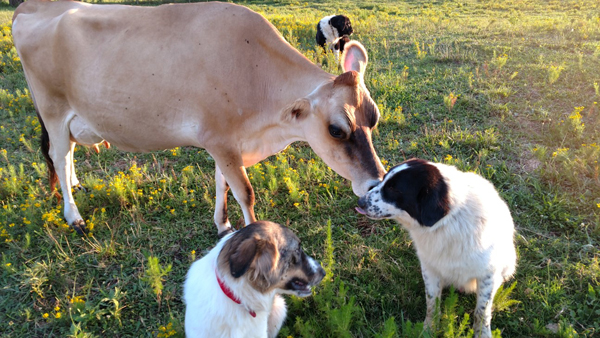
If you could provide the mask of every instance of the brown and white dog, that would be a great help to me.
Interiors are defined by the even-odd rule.
[[[503,282],[514,274],[516,263],[516,253],[514,243],[514,224],[508,207],[490,182],[475,173],[460,172],[453,166],[416,159],[411,159],[393,168],[387,173],[382,182],[359,199],[357,211],[373,219],[394,219],[403,225],[409,232],[420,260],[426,291],[427,308],[426,325],[431,325],[435,310],[436,299],[440,299],[442,287],[452,285],[467,292],[477,292],[477,304],[474,314],[474,329],[476,337],[491,337],[491,317],[494,295]]]
[[[206,256],[192,264],[184,285],[184,300],[186,304],[185,329],[187,337],[233,338],[262,337],[276,337],[286,316],[287,311],[285,302],[281,294],[292,294],[302,298],[312,295],[311,287],[318,284],[325,276],[325,272],[318,262],[304,253],[300,246],[300,240],[290,229],[276,223],[265,221],[258,221],[224,237],[217,244]]]

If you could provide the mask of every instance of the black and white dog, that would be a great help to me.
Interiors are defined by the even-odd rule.
[[[306,255],[300,247],[300,240],[292,231],[281,225],[266,221],[260,221],[251,224],[238,231],[227,235],[203,258],[193,263],[188,273],[184,286],[184,300],[186,304],[185,329],[187,337],[259,338],[276,337],[287,314],[286,304],[280,294],[292,294],[302,298],[312,295],[311,287],[318,284],[325,277],[325,272],[318,262]]]
[[[343,52],[345,44],[351,40],[347,37],[353,33],[351,22],[349,18],[343,15],[333,15],[331,16],[327,16],[321,19],[317,25],[316,43],[327,51],[327,49],[333,50],[337,61],[339,57],[340,52]]]
[[[407,229],[412,239],[420,261],[426,290],[427,313],[425,323],[431,326],[435,310],[435,305],[443,287],[452,285],[464,291],[477,293],[477,304],[474,314],[474,331],[476,337],[491,337],[491,318],[493,297],[501,284],[513,275],[516,265],[516,253],[514,243],[514,224],[508,207],[491,183],[477,174],[461,172],[452,166],[415,159],[411,159],[391,169],[380,183],[359,200],[357,211],[373,219],[395,219]]]

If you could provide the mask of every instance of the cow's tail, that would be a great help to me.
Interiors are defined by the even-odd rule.
[[[41,150],[44,157],[47,165],[50,188],[54,195],[60,199],[61,197],[57,190],[55,189],[58,178],[55,169],[54,164],[50,156],[49,157],[50,141],[49,136],[43,120],[38,112],[37,114],[41,127],[41,141],[40,139]]]

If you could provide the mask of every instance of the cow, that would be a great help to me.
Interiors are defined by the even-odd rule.
[[[74,170],[73,155],[75,144],[97,148],[98,143],[111,144],[124,151],[145,152],[188,146],[204,148],[215,160],[216,201],[214,219],[219,235],[231,232],[231,225],[227,216],[227,194],[230,187],[243,212],[245,224],[255,222],[254,193],[245,169],[282,150],[294,141],[306,141],[328,166],[352,183],[353,193],[363,195],[380,181],[385,171],[373,147],[371,134],[377,124],[380,114],[363,80],[369,57],[363,46],[355,41],[348,42],[341,60],[342,74],[336,77],[315,65],[283,39],[275,27],[259,14],[245,7],[229,3],[168,4],[155,7],[141,7],[121,5],[95,5],[73,1],[55,2],[32,0],[19,5],[13,16],[13,38],[42,128],[41,147],[47,162],[52,189],[59,180],[64,202],[64,218],[79,233],[86,232],[85,223],[74,202],[71,188],[80,185]]]

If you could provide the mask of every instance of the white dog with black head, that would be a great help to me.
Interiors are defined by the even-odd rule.
[[[350,41],[349,37],[353,32],[353,30],[350,19],[346,16],[342,15],[330,15],[332,16],[327,16],[321,19],[317,25],[316,43],[326,51],[329,49],[333,51],[335,56],[336,61],[339,60],[340,53],[344,51],[346,43]]]
[[[380,183],[359,200],[357,211],[373,219],[395,219],[407,229],[413,241],[421,266],[426,292],[427,313],[425,324],[431,326],[435,311],[436,299],[440,299],[442,287],[453,285],[466,292],[477,292],[477,303],[474,315],[474,331],[476,337],[491,337],[491,318],[494,295],[503,282],[513,275],[516,265],[516,253],[514,243],[514,224],[508,207],[491,183],[477,174],[461,172],[452,166],[415,159],[411,159],[391,169]]]
[[[186,304],[185,329],[187,337],[225,338],[276,337],[284,321],[287,311],[285,302],[281,294],[290,294],[305,298],[312,294],[311,287],[318,284],[325,277],[325,272],[318,262],[304,253],[300,246],[300,240],[292,231],[281,225],[266,221],[260,221],[251,224],[238,231],[227,235],[203,258],[193,263],[188,273],[184,286],[184,300]]]

